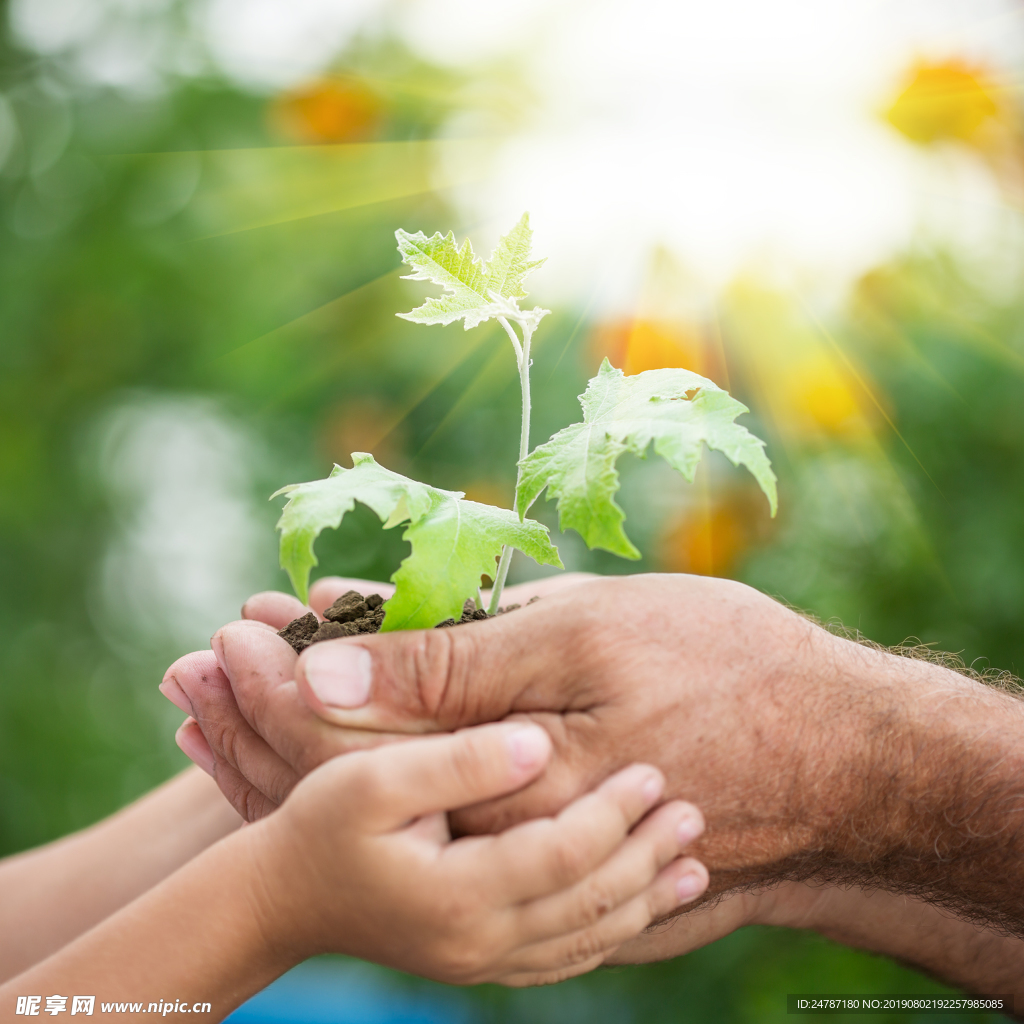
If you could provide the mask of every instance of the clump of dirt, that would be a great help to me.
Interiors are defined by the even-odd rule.
[[[311,612],[293,620],[277,634],[285,639],[298,654],[314,643],[361,633],[374,633],[380,630],[384,617],[382,606],[384,599],[378,594],[364,596],[355,591],[348,591],[336,600],[324,613],[323,623]],[[435,628],[443,628],[486,619],[492,617],[483,609],[477,609],[473,600],[466,600],[460,620],[450,618],[438,624]],[[497,614],[501,615],[519,608],[520,604],[512,604],[506,607],[499,608]],[[540,599],[534,596],[529,603]]]

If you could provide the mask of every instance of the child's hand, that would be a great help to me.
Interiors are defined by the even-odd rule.
[[[708,876],[702,864],[679,854],[704,828],[698,809],[678,801],[662,805],[636,824],[660,798],[665,780],[654,767],[633,764],[551,818],[527,822],[494,836],[451,839],[445,812],[517,790],[541,773],[551,751],[548,734],[537,726],[506,722],[351,754],[328,761],[299,783],[279,810],[251,828],[258,876],[266,881],[258,899],[266,935],[302,957],[324,952],[346,953],[450,983],[467,984],[494,981],[516,986],[554,982],[595,968],[622,943],[704,891]]]

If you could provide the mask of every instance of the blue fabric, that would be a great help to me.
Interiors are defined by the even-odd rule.
[[[361,964],[336,960],[313,960],[297,967],[244,1004],[226,1019],[231,1024],[471,1024],[476,1017],[465,997],[455,990],[444,989],[411,991],[396,983],[388,973]]]

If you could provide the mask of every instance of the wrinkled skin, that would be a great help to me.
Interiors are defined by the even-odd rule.
[[[837,709],[832,685],[807,670],[807,663],[827,661],[834,638],[749,587],[684,575],[577,580],[504,617],[449,629],[359,636],[317,645],[299,657],[271,631],[303,610],[285,595],[260,595],[245,607],[250,620],[223,628],[214,639],[214,654],[193,654],[172,666],[165,686],[198,721],[185,732],[205,734],[220,786],[241,814],[252,820],[280,803],[298,778],[332,755],[426,731],[447,731],[476,723],[510,718],[536,721],[550,733],[556,752],[545,774],[522,792],[460,812],[452,820],[459,832],[483,833],[556,811],[615,771],[644,757],[666,772],[669,794],[702,806],[710,826],[699,852],[718,873],[718,889],[761,876],[815,845],[826,826],[816,800],[821,786],[802,786],[811,759],[832,757],[828,723],[851,720],[847,704]],[[373,660],[373,681],[369,704],[349,711],[319,701],[305,669],[312,655],[344,645],[362,647]],[[817,722],[817,734],[797,758],[781,736],[804,720]],[[321,585],[312,602],[321,611],[349,581]],[[720,637],[732,638],[724,656]]]

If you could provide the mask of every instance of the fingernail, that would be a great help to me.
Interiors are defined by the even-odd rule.
[[[676,894],[680,903],[691,900],[703,892],[705,885],[704,879],[699,875],[695,873],[689,873],[682,876],[676,883]]]
[[[521,768],[532,768],[544,762],[550,749],[550,741],[545,730],[538,726],[528,726],[516,730],[510,734],[507,741],[514,764]]]
[[[702,820],[696,816],[692,815],[688,815],[681,820],[677,826],[677,840],[681,848],[688,845],[698,837],[703,831],[704,826]]]
[[[190,714],[192,710],[191,703],[174,676],[167,674],[157,688],[172,703],[186,714]]]
[[[356,708],[367,704],[371,686],[372,660],[367,648],[353,644],[335,643],[321,643],[308,648],[303,657],[305,677],[315,695],[324,705],[341,708]]]
[[[214,653],[219,666],[226,676],[230,678],[225,661],[223,644],[220,633],[219,631],[211,637],[210,643],[211,649]]]
[[[215,761],[211,748],[194,720],[189,717],[177,731],[175,735],[175,741],[184,754],[210,776],[214,776]]]
[[[641,793],[643,798],[647,804],[652,804],[659,799],[662,794],[664,782],[663,778],[657,775],[651,775],[644,783],[641,789]]]

